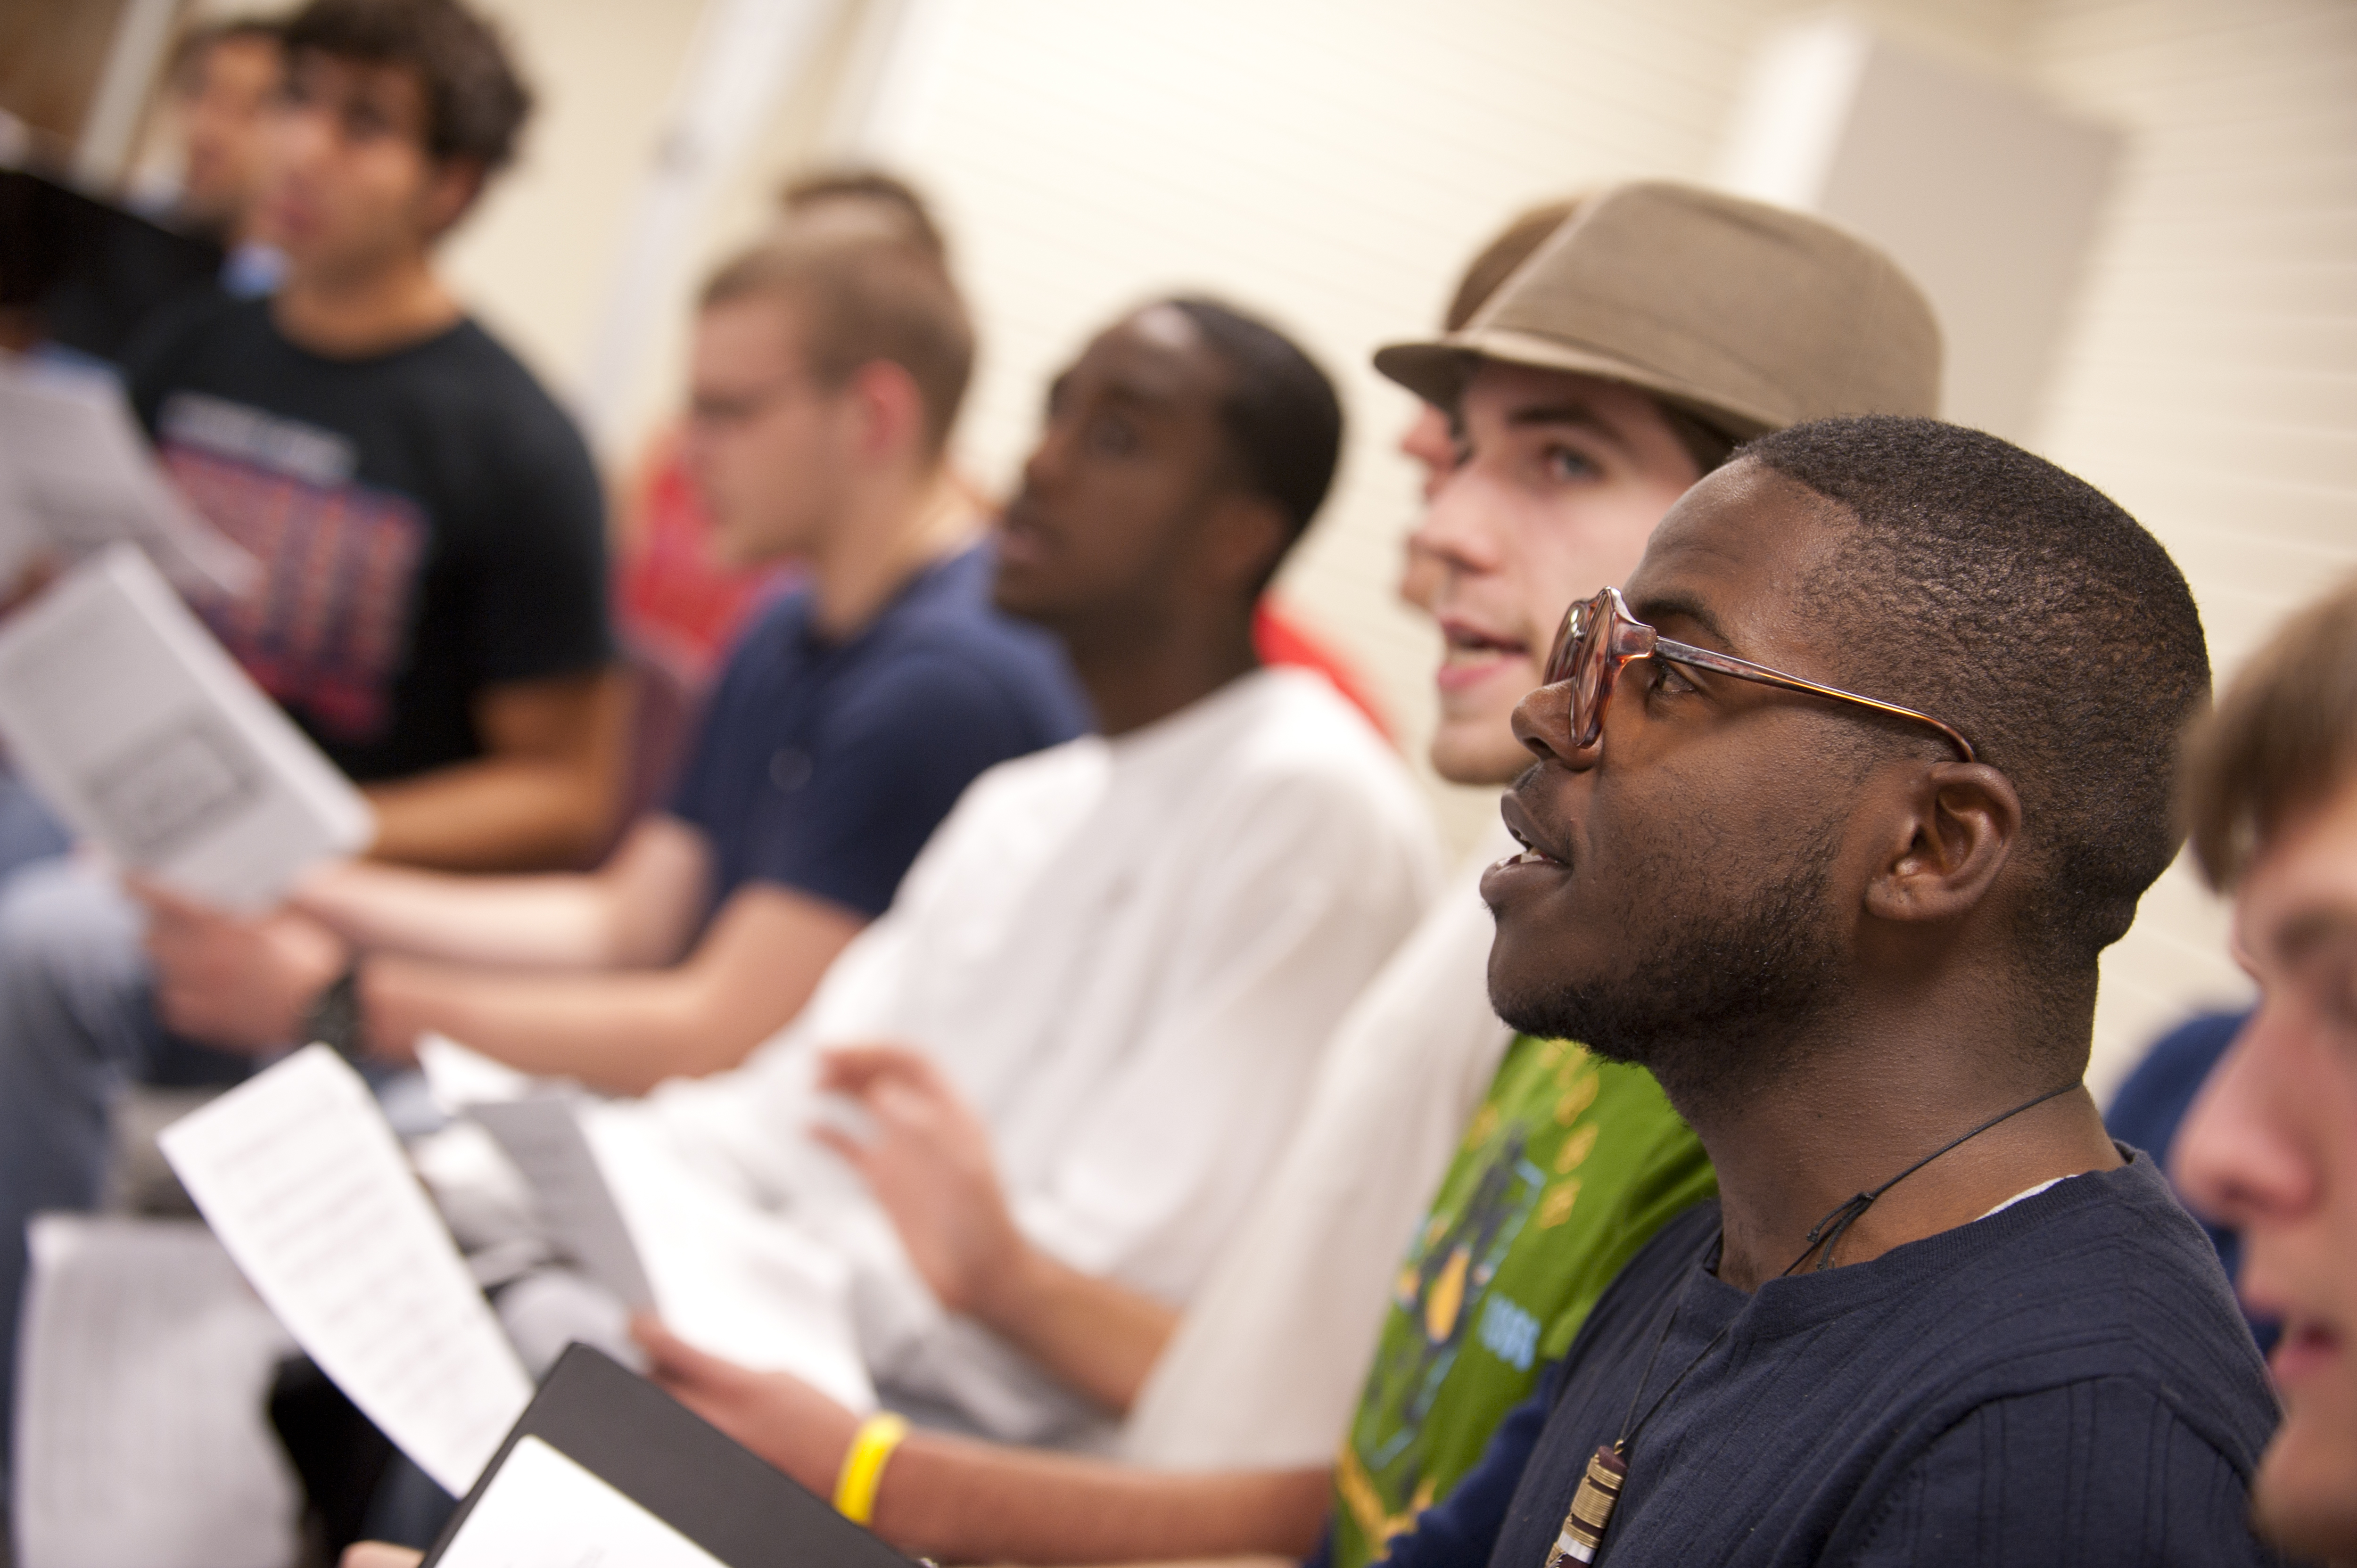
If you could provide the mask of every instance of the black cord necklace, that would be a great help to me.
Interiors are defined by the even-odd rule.
[[[1734,1324],[1731,1318],[1638,1416],[1638,1404],[1701,1265],[1715,1269],[1724,1243],[1723,1228],[1696,1257],[1697,1269],[1689,1271],[1645,1364],[1620,1434],[1613,1443],[1595,1449],[1546,1562],[1546,1568],[1555,1568],[1566,1562],[1593,1563],[1629,1473],[1628,1452],[1637,1434],[1690,1375],[1724,1342]],[[1834,1267],[1834,1254],[1844,1234],[1881,1196],[1938,1158],[2014,1117],[2082,1086],[2076,1079],[2041,1093],[1983,1122],[1918,1160],[1878,1187],[1860,1192],[1832,1208],[1806,1233],[1804,1249],[1777,1277],[1792,1275],[1812,1254],[1819,1254],[1818,1272]]]

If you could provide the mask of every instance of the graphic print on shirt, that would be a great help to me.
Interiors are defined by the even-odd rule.
[[[264,564],[259,585],[244,597],[208,596],[191,602],[233,657],[264,689],[325,735],[356,742],[381,736],[392,720],[393,687],[407,662],[411,615],[431,529],[415,500],[353,479],[354,446],[344,436],[218,398],[180,392],[166,401],[158,422],[160,457],[192,507]]]
[[[1363,1536],[1377,1544],[1411,1525],[1415,1514],[1433,1502],[1437,1478],[1425,1472],[1424,1427],[1443,1384],[1469,1347],[1522,1375],[1534,1372],[1545,1324],[1540,1315],[1494,1285],[1501,1265],[1529,1223],[1549,1230],[1568,1217],[1580,1191],[1577,1169],[1594,1149],[1598,1128],[1582,1116],[1598,1098],[1599,1078],[1586,1050],[1560,1042],[1534,1041],[1518,1074],[1511,1062],[1470,1126],[1462,1151],[1394,1284],[1393,1313],[1337,1476]]]

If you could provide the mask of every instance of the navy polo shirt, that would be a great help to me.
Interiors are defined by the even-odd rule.
[[[831,641],[814,627],[815,596],[806,588],[787,595],[746,629],[731,653],[670,811],[703,832],[714,851],[713,910],[747,882],[773,882],[872,918],[883,912],[916,854],[970,781],[991,766],[1075,736],[1089,727],[1087,704],[1057,641],[1040,629],[1001,614],[989,602],[994,566],[989,549],[982,546],[932,564],[910,580],[869,624],[846,640]]]

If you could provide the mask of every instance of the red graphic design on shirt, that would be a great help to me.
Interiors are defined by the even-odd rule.
[[[234,658],[277,702],[300,711],[321,731],[355,742],[380,736],[389,725],[392,684],[406,663],[411,607],[431,527],[417,503],[400,494],[350,482],[325,486],[238,457],[212,452],[167,438],[160,456],[192,506],[264,565],[260,584],[243,598],[209,597],[191,602]]]

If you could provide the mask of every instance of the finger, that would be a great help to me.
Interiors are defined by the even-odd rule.
[[[363,1541],[349,1546],[340,1560],[340,1568],[414,1568],[423,1561],[423,1552],[411,1549],[380,1542]]]
[[[864,1177],[872,1178],[873,1147],[855,1139],[840,1128],[824,1123],[813,1123],[808,1131],[812,1138],[841,1157]]]
[[[632,1337],[647,1353],[651,1376],[679,1391],[679,1388],[716,1389],[743,1380],[750,1375],[738,1365],[705,1352],[681,1339],[651,1313],[634,1316],[629,1327]]]

